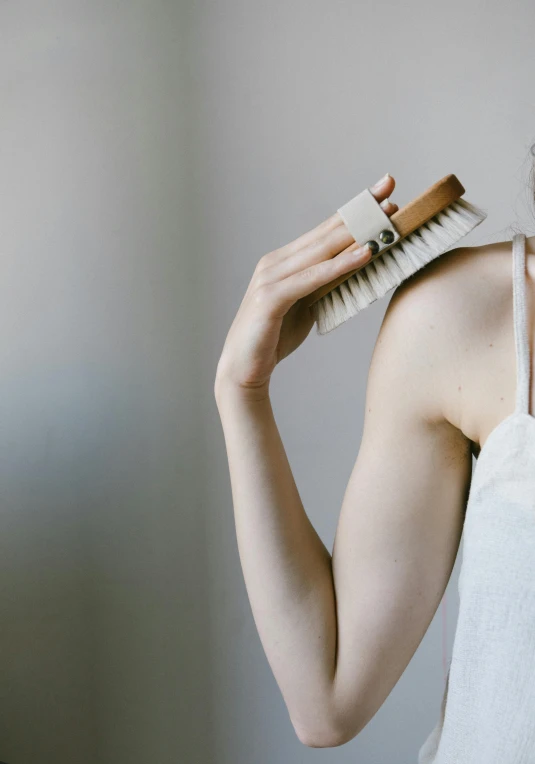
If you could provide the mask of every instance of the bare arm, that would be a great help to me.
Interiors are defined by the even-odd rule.
[[[223,425],[230,472],[236,529],[240,560],[256,626],[269,663],[283,695],[294,727],[302,742],[313,745],[317,739],[333,746],[336,720],[330,717],[327,702],[331,695],[335,669],[336,619],[330,554],[317,534],[304,510],[275,421],[269,398],[250,402],[231,392],[219,391],[218,404]]]
[[[396,294],[386,314],[369,371],[363,439],[342,505],[332,557],[310,523],[299,496],[268,398],[253,403],[230,391],[220,393],[219,404],[229,460],[239,552],[250,602],[261,641],[301,742],[319,747],[340,745],[355,736],[376,713],[404,671],[431,622],[449,580],[458,549],[471,470],[469,442],[436,412],[437,382],[432,362],[433,352],[425,338],[426,329],[417,327],[416,306],[405,306]]]
[[[368,378],[363,434],[360,448],[343,500],[333,548],[332,566],[336,603],[337,646],[336,673],[329,698],[330,713],[343,740],[350,740],[364,727],[381,707],[407,666],[427,630],[448,584],[459,546],[473,467],[469,440],[442,416],[443,382],[452,372],[444,326],[441,300],[431,289],[418,291],[417,279],[398,288],[389,304],[374,352]]]
[[[344,498],[332,557],[314,530],[303,508],[274,418],[266,385],[237,386],[225,372],[217,376],[216,397],[223,426],[230,472],[239,553],[251,607],[262,644],[300,741],[314,747],[338,746],[355,736],[377,711],[405,669],[433,617],[451,573],[459,543],[471,465],[469,442],[441,416],[433,346],[422,325],[418,301],[401,288],[391,301],[377,343],[370,370],[362,444]]]

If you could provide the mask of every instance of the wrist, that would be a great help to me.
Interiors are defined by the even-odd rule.
[[[264,385],[256,387],[247,387],[239,384],[224,375],[217,375],[214,386],[214,394],[217,405],[220,410],[224,407],[235,404],[260,404],[270,400],[269,395],[269,381]]]

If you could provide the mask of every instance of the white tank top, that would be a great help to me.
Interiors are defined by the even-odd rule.
[[[479,454],[472,477],[463,528],[463,558],[458,582],[459,612],[439,720],[418,752],[418,764],[535,764],[535,417],[529,413],[530,379],[530,361],[526,304],[526,243],[524,233],[513,236],[513,305],[516,360],[516,404],[514,412],[506,417],[492,430]]]

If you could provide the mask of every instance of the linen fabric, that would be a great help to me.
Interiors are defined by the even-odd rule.
[[[505,417],[491,432],[481,450],[472,476],[463,529],[463,558],[458,581],[459,611],[449,667],[438,722],[418,752],[418,764],[535,764],[535,418],[529,411],[530,381],[530,358],[526,301],[526,236],[520,232],[512,238],[513,305],[516,366],[516,405],[513,413]]]

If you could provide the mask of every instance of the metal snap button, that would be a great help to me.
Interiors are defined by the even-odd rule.
[[[371,254],[374,255],[379,251],[379,247],[378,243],[374,240],[371,240],[365,243],[367,244],[365,245],[369,246]]]
[[[379,237],[381,241],[385,244],[389,244],[393,242],[395,237],[392,231],[388,229],[384,229],[380,234]]]

